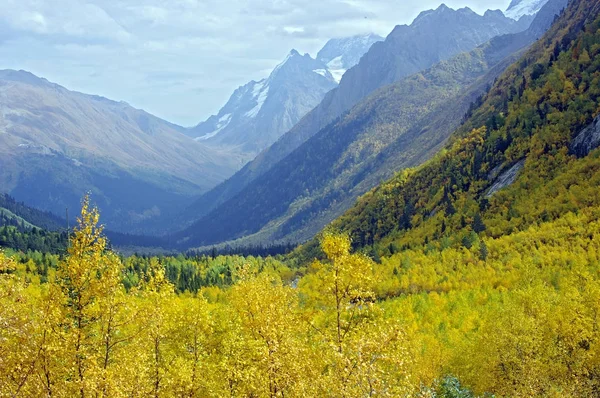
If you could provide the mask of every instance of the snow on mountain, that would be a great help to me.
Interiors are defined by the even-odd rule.
[[[267,98],[269,91],[269,86],[267,80],[264,79],[259,82],[255,86],[252,93],[253,98],[256,102],[256,106],[249,111],[245,113],[245,116],[252,118],[256,117],[262,108]]]
[[[338,84],[341,80],[341,79],[347,70],[348,68],[344,66],[342,56],[338,56],[327,63],[327,66],[330,72]]]
[[[508,8],[504,14],[508,17],[518,21],[522,17],[528,15],[533,15],[539,12],[542,7],[549,1],[547,0],[512,0],[512,1]]]
[[[383,39],[375,35],[364,35],[348,38],[330,40],[319,53],[316,60],[308,54],[301,55],[297,50],[292,50],[280,64],[275,67],[268,78],[258,81],[252,81],[236,90],[227,103],[217,114],[193,128],[188,130],[187,134],[209,145],[235,147],[252,157],[278,139],[281,135],[289,130],[308,112],[318,105],[328,91],[334,88],[347,70],[357,64],[360,59],[373,43]]]
[[[321,101],[325,94],[337,85],[335,80],[326,65],[307,54],[302,55],[293,49],[280,64],[275,67],[268,78],[258,81],[252,81],[236,90],[227,103],[218,114],[189,130],[188,134],[197,140],[218,147],[234,147],[250,158],[275,141],[295,124],[303,116]]]
[[[212,132],[204,135],[200,137],[195,138],[196,141],[201,141],[206,140],[216,135],[221,131],[228,126],[231,120],[232,115],[231,113],[223,115],[221,118],[220,117],[216,126],[218,128]]]
[[[359,63],[361,57],[366,53],[375,42],[384,40],[381,36],[370,34],[345,38],[333,39],[327,42],[325,46],[321,49],[317,55],[317,59],[327,65],[329,71],[337,82],[339,83],[343,75],[346,71]]]

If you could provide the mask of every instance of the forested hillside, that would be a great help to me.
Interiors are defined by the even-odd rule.
[[[67,219],[62,219],[51,213],[39,210],[17,201],[9,195],[0,194],[0,247],[11,249],[25,253],[36,252],[58,254],[65,254],[67,247],[69,236],[67,232],[68,223]],[[156,251],[165,250],[169,243],[158,237],[126,234],[108,230],[104,233],[109,237],[112,244],[122,248],[139,247],[152,248]],[[70,222],[71,226],[76,220],[72,214]]]
[[[600,93],[599,79],[600,63],[597,24],[590,20],[600,5],[594,2],[575,2],[580,8],[571,7],[566,16],[516,64],[503,74],[478,107],[454,135],[452,143],[432,161],[417,169],[404,171],[361,199],[356,207],[334,223],[332,227],[350,233],[356,247],[395,241],[403,245],[422,244],[448,236],[458,243],[469,237],[472,230],[494,238],[560,216],[566,212],[596,205],[594,174],[596,159],[594,155],[578,158],[570,146],[576,136],[589,126],[600,111],[598,100]],[[494,183],[515,171],[519,173],[515,183],[498,192],[490,193]]]
[[[504,69],[517,59],[521,50],[538,38],[537,32],[546,30],[566,4],[567,0],[552,0],[526,32],[498,37],[470,52],[458,55],[427,70],[385,87],[368,97],[337,121],[320,131],[270,170],[251,183],[236,196],[219,207],[191,227],[176,236],[186,247],[195,247],[244,237],[243,242],[306,241],[350,207],[359,196],[402,169],[420,164],[437,152],[449,136],[460,124],[461,118],[469,109],[470,104],[479,99]]]
[[[66,226],[63,220],[51,213],[38,210],[30,207],[21,202],[19,202],[10,196],[5,194],[0,194],[0,211],[5,211],[5,213],[11,213],[15,216],[14,219],[26,220],[27,223],[40,228],[52,231],[57,230]],[[0,225],[5,225],[10,224],[10,218],[8,214],[4,214]]]
[[[68,237],[66,231],[66,224],[63,220],[48,212],[44,212],[27,206],[23,202],[18,202],[13,198],[5,194],[0,194],[0,248],[9,248],[26,253],[33,251],[48,253],[63,253],[66,249]]]

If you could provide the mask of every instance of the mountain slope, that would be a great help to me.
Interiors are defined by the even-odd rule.
[[[296,50],[292,50],[283,62],[273,70],[269,77],[258,82],[253,81],[237,89],[228,102],[215,116],[211,116],[208,120],[187,131],[188,135],[211,146],[233,147],[245,154],[250,159],[254,158],[258,152],[269,146],[292,127],[321,101],[327,92],[334,88],[345,71],[356,64],[373,43],[383,39],[375,35],[366,35],[347,38],[330,40],[314,59],[307,54],[302,56]]]
[[[338,84],[347,70],[357,65],[364,54],[367,53],[374,43],[385,40],[384,38],[373,34],[358,36],[347,38],[330,39],[326,44],[317,54],[316,59],[327,65],[327,68]]]
[[[282,133],[288,130],[303,116],[321,101],[324,95],[337,85],[333,77],[327,70],[327,66],[321,62],[313,59],[308,54],[300,55],[296,50],[292,50],[285,60],[273,71],[269,77],[258,82],[253,81],[237,89],[228,102],[218,113],[189,131],[187,134],[211,146],[219,146],[234,147],[254,158],[256,153],[276,141]]]
[[[435,153],[460,122],[460,116],[466,113],[470,104],[477,99],[503,70],[514,61],[514,57],[505,58],[537,39],[528,31],[520,34],[502,36],[471,52],[463,54],[441,63],[428,70],[381,89],[355,107],[339,121],[322,130],[265,174],[258,178],[239,194],[185,232],[180,238],[192,240],[191,245],[214,243],[217,239],[228,240],[259,232],[250,238],[253,243],[282,239],[300,241],[310,238],[328,222],[338,216],[354,202],[356,198],[398,170],[419,164]],[[541,18],[534,22],[532,29],[539,29],[539,25],[549,26],[551,22]],[[553,1],[559,10],[567,1]]]
[[[51,231],[55,231],[66,227],[64,220],[48,212],[44,212],[30,207],[21,202],[18,202],[13,198],[5,194],[0,194],[0,211],[2,210],[13,215],[19,219],[24,221],[28,224],[43,229]]]
[[[39,208],[63,215],[65,207],[77,208],[84,192],[92,190],[110,225],[119,228],[167,208],[174,203],[184,204],[189,196],[207,190],[232,174],[239,165],[239,161],[226,153],[220,153],[192,140],[179,132],[180,128],[126,104],[111,101],[104,98],[73,92],[26,72],[0,71],[0,190],[11,194],[17,199]]]
[[[497,237],[525,230],[533,225],[558,219],[569,212],[580,214],[597,214],[600,201],[597,191],[600,178],[600,154],[596,149],[600,144],[598,129],[600,110],[600,87],[597,83],[600,67],[600,3],[586,0],[572,0],[565,12],[544,38],[537,42],[525,56],[505,72],[461,128],[454,134],[451,145],[436,158],[419,168],[392,179],[363,197],[354,207],[330,227],[350,234],[356,247],[374,246],[383,254],[410,247],[420,247],[432,243],[432,247],[453,245],[470,247],[480,236]]]
[[[483,17],[467,9],[453,10],[441,5],[438,9],[422,13],[410,26],[397,26],[384,42],[376,42],[355,67],[346,72],[338,87],[327,94],[321,103],[275,143],[237,173],[233,177],[201,197],[186,213],[188,219],[198,219],[237,194],[252,181],[267,171],[319,131],[334,121],[362,99],[377,89],[409,75],[426,69],[439,62],[466,51],[468,51],[498,35],[508,33],[523,31],[528,27],[505,16],[500,12],[487,12]]]

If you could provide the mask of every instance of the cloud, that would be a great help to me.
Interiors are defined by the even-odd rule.
[[[299,33],[305,33],[305,28],[303,27],[285,26],[284,25],[283,30],[284,32],[291,35]]]
[[[46,1],[34,0],[5,0],[6,4],[0,9],[0,21],[7,29],[13,31],[13,36],[17,34],[21,37],[32,36],[40,40],[46,40],[52,42],[79,42],[83,40],[113,42],[126,42],[130,37],[130,33],[120,25],[102,8],[94,4],[73,0]]]
[[[422,10],[436,7],[443,1],[452,8],[468,6],[481,13],[488,8],[507,8],[509,0],[222,0],[58,0],[5,0],[0,12],[0,67],[29,70],[69,88],[125,101],[175,122],[187,125],[195,124],[220,108],[235,88],[251,80],[261,79],[294,48],[314,55],[329,38],[372,32],[385,36],[398,24],[409,23]]]

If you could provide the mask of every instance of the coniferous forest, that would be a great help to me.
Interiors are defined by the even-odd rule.
[[[402,170],[361,197],[350,209],[307,242],[297,245],[207,247],[180,254],[166,250],[160,254],[126,253],[110,243],[93,195],[84,197],[75,225],[67,230],[61,219],[0,195],[0,385],[0,397],[439,397],[600,397],[600,3],[596,0],[572,0],[545,34],[517,58],[469,108],[456,131],[434,157],[417,167]]]

